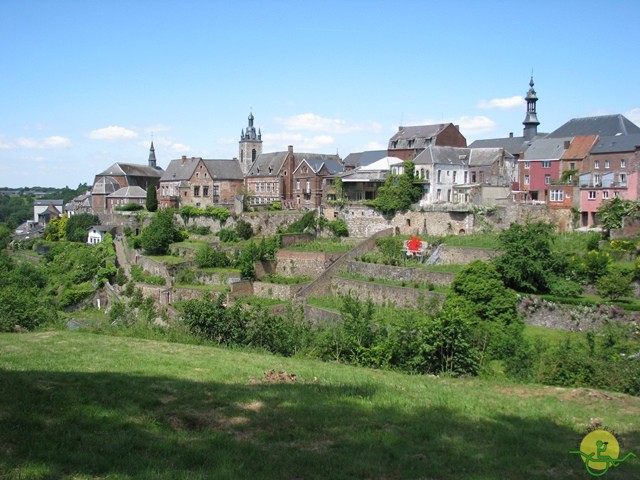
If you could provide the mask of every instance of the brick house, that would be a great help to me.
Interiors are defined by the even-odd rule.
[[[412,160],[421,152],[430,145],[439,146],[462,147],[467,147],[466,138],[460,133],[459,128],[451,123],[441,124],[415,126],[402,126],[398,127],[398,132],[391,137],[388,144],[387,155],[405,160]]]
[[[328,162],[327,165],[331,165],[335,162],[339,163],[339,156],[309,153],[294,153],[293,146],[288,146],[288,150],[281,152],[263,153],[257,156],[245,178],[245,186],[252,205],[266,205],[276,202],[282,202],[285,208],[295,208],[297,199],[295,191],[294,171],[299,164],[306,159],[309,165],[318,162]],[[308,170],[305,178],[300,171],[300,180],[304,179],[306,188],[306,179],[312,176]],[[301,189],[298,194],[304,195]],[[302,196],[300,202],[304,200]]]
[[[323,193],[326,178],[344,171],[343,166],[336,155],[306,155],[298,164],[294,170],[293,175],[294,186],[293,193],[296,208],[304,207],[309,208],[316,208],[322,203]]]
[[[189,157],[183,156],[179,159],[172,160],[160,180],[158,195],[158,201],[161,208],[169,207],[178,208],[185,205],[189,205],[199,208],[215,205],[233,205],[234,197],[242,193],[243,183],[242,169],[237,159],[204,159],[200,157]]]

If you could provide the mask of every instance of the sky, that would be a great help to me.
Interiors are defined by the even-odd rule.
[[[399,126],[454,122],[468,141],[522,134],[526,95],[532,73],[538,98],[539,132],[551,132],[571,118],[620,113],[640,125],[639,64],[638,60],[640,4],[637,0],[530,1],[486,0],[433,1],[283,0],[0,0],[0,187],[77,187],[116,162],[146,164],[153,140],[159,167],[166,168],[170,161],[181,157],[238,158],[238,140],[251,112],[262,134],[264,152],[283,151],[291,144],[296,152],[337,153],[343,158],[353,152],[384,149]]]

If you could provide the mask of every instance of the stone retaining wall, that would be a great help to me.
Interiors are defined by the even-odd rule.
[[[309,276],[314,278],[318,277],[343,254],[338,253],[312,252],[301,252],[295,251],[279,250],[276,254],[276,273],[286,277],[301,276]]]
[[[429,283],[440,286],[448,287],[455,277],[455,273],[445,272],[435,272],[426,270],[421,268],[401,267],[355,261],[351,261],[346,263],[346,272],[361,275],[367,278],[382,278],[390,280],[412,282]]]
[[[436,264],[439,265],[450,265],[454,264],[461,265],[466,265],[476,260],[481,260],[488,263],[493,258],[500,254],[497,250],[489,248],[459,247],[445,245],[441,246]]]
[[[255,296],[267,298],[274,298],[282,300],[291,300],[297,293],[301,289],[307,286],[310,283],[304,283],[288,285],[257,281],[253,283],[253,293]]]
[[[445,299],[445,295],[439,293],[418,289],[385,285],[337,277],[333,277],[331,284],[331,289],[333,294],[344,293],[350,293],[354,296],[363,301],[369,298],[376,304],[392,303],[400,307],[409,307],[418,308],[423,302],[427,302],[433,298]]]

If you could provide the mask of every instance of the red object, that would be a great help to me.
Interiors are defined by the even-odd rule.
[[[411,251],[417,252],[422,244],[422,241],[418,238],[413,236],[412,235],[410,239],[407,243],[407,248]]]

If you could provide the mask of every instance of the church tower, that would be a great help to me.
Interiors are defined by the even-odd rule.
[[[248,125],[245,132],[244,128],[241,133],[241,138],[239,142],[239,159],[242,170],[245,175],[248,173],[254,161],[262,152],[262,142],[260,129],[256,132],[254,125],[254,117],[251,112],[248,118]]]
[[[523,131],[523,135],[526,141],[532,140],[537,134],[537,127],[540,123],[537,118],[536,105],[538,98],[534,89],[534,84],[533,77],[532,75],[529,83],[530,87],[525,98],[527,105],[527,112],[523,123],[524,127]]]
[[[155,152],[153,141],[151,143],[149,156],[148,159],[148,166],[153,168],[157,168]]]

